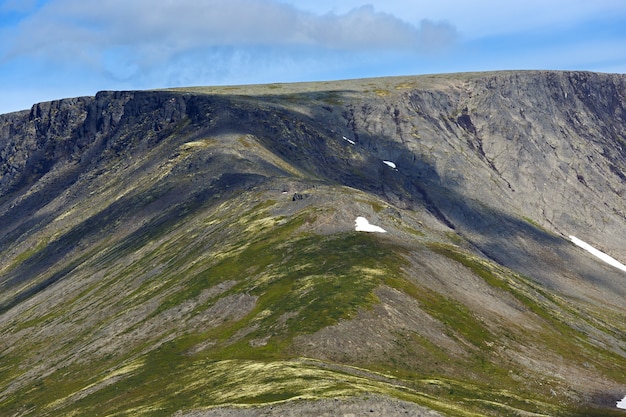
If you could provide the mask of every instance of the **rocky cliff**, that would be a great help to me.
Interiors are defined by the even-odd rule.
[[[626,264],[626,76],[579,72],[517,71],[356,80],[343,82],[100,93],[94,96],[36,104],[31,110],[0,116],[0,410],[7,415],[116,414],[150,415],[244,413],[227,407],[285,402],[303,412],[322,399],[373,394],[395,401],[384,414],[415,405],[414,413],[508,415],[610,413],[614,400],[626,393],[623,370],[626,365],[626,274],[569,242],[572,234]],[[387,230],[383,235],[353,231],[357,215]]]

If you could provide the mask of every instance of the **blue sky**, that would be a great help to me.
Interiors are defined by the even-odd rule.
[[[93,95],[100,90],[143,89],[197,85],[222,85],[326,80],[367,77],[512,69],[557,69],[626,73],[626,0],[532,0],[507,2],[487,0],[462,1],[452,0],[341,0],[0,0],[0,113],[30,108],[36,102],[83,95]]]

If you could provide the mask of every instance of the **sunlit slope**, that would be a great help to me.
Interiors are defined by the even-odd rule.
[[[570,242],[573,234],[615,258],[625,262],[624,179],[624,77],[585,73],[514,72],[360,80],[337,83],[189,89],[154,92],[104,92],[95,97],[46,103],[0,118],[0,415],[226,415],[234,407],[262,407],[281,402],[277,410],[299,412],[327,406],[323,399],[341,399],[350,412],[370,412],[368,398],[380,398],[381,414],[402,415],[402,410],[451,416],[494,415],[611,415],[626,390],[626,283],[626,275]],[[357,231],[364,222],[386,233]]]

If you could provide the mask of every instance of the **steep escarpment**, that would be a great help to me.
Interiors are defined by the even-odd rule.
[[[118,92],[38,104],[29,110],[0,117],[0,415],[110,415],[247,415],[241,407],[273,407],[296,414],[329,408],[329,398],[342,398],[341,406],[353,413],[374,405],[365,397],[381,398],[376,409],[419,415],[608,415],[626,388],[623,371],[626,361],[626,274],[569,242],[572,234],[626,263],[626,79],[623,75],[530,71],[389,78],[322,83]],[[387,231],[383,234],[355,232],[353,224],[359,215]]]

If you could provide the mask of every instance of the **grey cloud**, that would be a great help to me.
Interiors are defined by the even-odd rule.
[[[435,22],[425,19],[421,23],[418,38],[419,36],[419,47],[425,50],[434,50],[447,47],[454,43],[457,39],[458,35],[453,27],[449,24],[445,22]]]
[[[155,50],[161,50],[160,54],[171,54],[185,49],[212,46],[285,46],[302,45],[333,49],[361,50],[390,49],[424,50],[429,48],[431,43],[441,48],[455,39],[456,32],[452,25],[425,23],[415,26],[392,15],[375,11],[371,6],[360,7],[342,15],[317,15],[299,10],[292,6],[270,0],[213,0],[209,1],[187,0],[155,3],[151,0],[101,0],[96,3],[82,0],[57,0],[49,3],[30,19],[22,23],[19,35],[3,41],[10,46],[13,54],[54,50],[58,44],[77,47],[104,48],[120,46],[135,48],[142,55],[155,55]]]
[[[161,85],[165,79],[170,84],[229,82],[245,82],[249,80],[289,79],[294,79],[294,75],[322,74],[331,69],[374,65],[382,54],[395,53],[408,55],[426,53],[452,45],[457,35],[455,28],[447,24],[427,21],[414,25],[393,15],[376,11],[372,6],[363,6],[344,13],[315,14],[275,0],[184,0],[155,2],[151,0],[100,0],[91,3],[83,0],[51,0],[15,28],[0,29],[0,64],[25,57],[33,59],[52,73],[84,71],[115,83],[137,86]]]
[[[420,29],[389,14],[377,12],[370,6],[364,6],[353,10],[343,15],[327,15],[311,19],[305,27],[305,31],[311,38],[312,42],[333,48],[346,49],[375,49],[379,48],[408,49],[416,47],[420,38]]]

